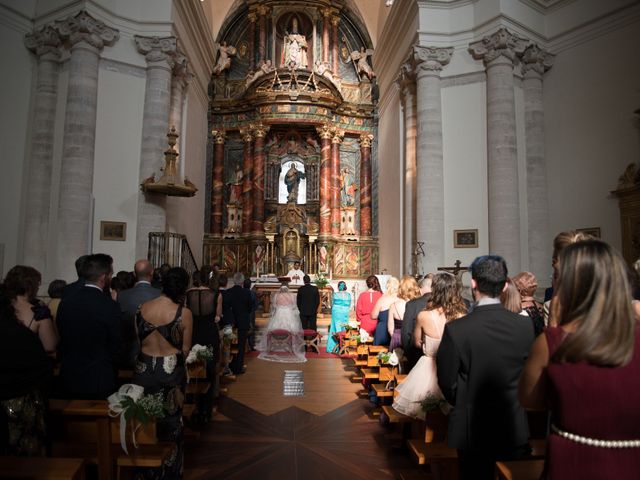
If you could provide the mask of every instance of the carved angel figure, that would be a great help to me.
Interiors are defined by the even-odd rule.
[[[261,63],[258,69],[254,73],[250,72],[247,76],[246,81],[246,86],[248,86],[259,78],[269,73],[274,72],[275,68],[272,64],[271,60],[268,59]]]
[[[237,51],[235,47],[226,45],[228,44],[223,41],[218,47],[218,51],[219,55],[216,64],[213,69],[213,73],[216,75],[220,75],[224,71],[230,68],[231,62],[231,57],[236,55]]]
[[[354,63],[358,75],[366,75],[371,81],[376,75],[375,73],[367,61],[367,57],[373,55],[373,49],[366,49],[366,51],[364,47],[361,47],[360,51],[355,51],[350,54],[351,58]]]

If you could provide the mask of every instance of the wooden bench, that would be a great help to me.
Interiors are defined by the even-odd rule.
[[[530,460],[521,460],[501,462],[496,462],[496,474],[498,480],[537,480],[541,477],[544,466],[544,460],[536,459],[532,459]]]
[[[32,457],[28,458],[24,457],[0,457],[0,477],[4,478],[38,480],[84,480],[85,476],[84,468],[85,466],[85,460],[80,458],[48,458]]]
[[[377,380],[379,377],[379,373],[377,369],[367,368],[361,368],[361,373],[362,371],[363,378],[372,380],[373,379]]]
[[[386,389],[386,384],[382,383],[377,383],[379,384],[372,384],[372,387],[378,397],[393,397],[395,391]]]
[[[397,411],[390,405],[382,405],[382,411],[386,414],[389,419],[389,423],[407,423],[416,421],[411,417],[407,416]],[[420,441],[424,441],[421,438]]]

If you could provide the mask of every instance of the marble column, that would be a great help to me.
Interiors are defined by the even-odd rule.
[[[361,134],[360,139],[360,152],[361,156],[360,163],[360,235],[364,237],[370,237],[372,234],[372,175],[371,149],[371,145],[374,138],[372,134]]]
[[[260,4],[257,8],[258,17],[259,33],[259,44],[258,48],[259,56],[258,64],[266,60],[267,39],[266,16],[269,10],[266,6]],[[277,63],[274,58],[272,62],[275,66]]]
[[[59,195],[57,248],[58,256],[58,271],[62,278],[69,280],[76,278],[74,263],[79,256],[90,253],[91,243],[90,238],[92,215],[92,196],[96,126],[99,58],[102,47],[113,45],[119,37],[118,31],[93,18],[84,10],[76,15],[63,20],[56,21],[56,28],[61,38],[71,46],[71,56],[69,61],[68,84],[65,115],[61,173]]]
[[[248,15],[249,24],[248,27],[248,49],[249,67],[249,71],[253,71],[255,67],[255,44],[256,28],[257,16],[255,11],[250,11]]]
[[[134,36],[138,52],[145,55],[147,63],[146,81],[142,128],[142,138],[139,176],[140,182],[160,173],[160,168],[163,164],[163,153],[167,147],[166,135],[169,129],[169,117],[171,97],[172,72],[177,55],[176,37],[150,37]],[[149,232],[164,232],[166,228],[166,197],[163,195],[139,192],[138,199],[137,233],[136,242],[136,258],[148,258]]]
[[[32,129],[26,201],[23,263],[30,265],[45,275],[47,266],[46,258],[48,239],[51,183],[58,77],[61,41],[57,32],[50,24],[25,36],[25,46],[37,56],[37,80],[34,100]]]
[[[339,50],[338,27],[340,19],[339,16],[334,16],[331,18],[332,30],[332,67],[332,71],[334,75],[338,76],[340,75],[339,68]]]
[[[520,217],[517,156],[515,105],[513,71],[515,56],[524,52],[527,42],[501,27],[497,32],[471,44],[469,50],[475,59],[482,59],[486,68],[487,82],[487,151],[489,252],[504,257],[511,273],[519,272],[521,267]]]
[[[416,71],[417,134],[416,145],[416,242],[424,242],[425,256],[423,266],[425,272],[436,272],[438,267],[445,266],[444,250],[445,246],[444,201],[444,179],[442,123],[441,86],[440,73],[443,67],[448,64],[453,53],[453,48],[414,47],[414,59]]]
[[[403,216],[404,250],[404,272],[412,273],[412,253],[415,247],[416,235],[416,140],[417,136],[416,123],[416,89],[414,63],[412,58],[402,66],[397,82],[400,89],[400,95],[403,108],[404,132],[404,163],[403,168],[405,177],[404,184],[404,196],[403,200],[404,210]]]
[[[331,168],[330,172],[331,178],[331,233],[334,237],[338,237],[340,234],[340,223],[341,217],[340,206],[340,148],[344,135],[344,131],[337,129],[333,131],[331,151]]]
[[[224,153],[225,131],[221,129],[215,129],[211,132],[214,142],[214,151],[212,181],[212,201],[211,210],[210,231],[212,235],[218,237],[222,236],[223,214],[224,185],[223,181],[224,175]]]
[[[251,233],[253,212],[252,211],[252,201],[253,151],[253,137],[250,129],[241,129],[240,132],[244,143],[243,156],[243,178],[242,201],[243,210],[242,215],[242,233],[247,234]]]
[[[322,62],[328,64],[330,59],[330,32],[329,34],[330,29],[329,27],[331,16],[331,10],[328,8],[322,10],[323,29],[322,30]]]
[[[264,215],[265,197],[264,192],[265,152],[265,138],[270,128],[261,124],[253,126],[253,134],[255,138],[254,151],[253,178],[253,186],[252,190],[253,196],[253,219],[251,231],[254,236],[260,237],[264,237]]]
[[[320,237],[328,237],[331,233],[331,149],[332,129],[328,123],[316,128],[321,139],[321,149],[320,178],[320,208],[319,231]]]
[[[543,99],[543,75],[552,66],[554,56],[534,45],[529,45],[521,57],[522,65],[525,112],[526,160],[529,264],[529,270],[535,274],[540,285],[546,285],[551,271],[550,263],[551,247],[548,215],[549,215],[546,172]]]

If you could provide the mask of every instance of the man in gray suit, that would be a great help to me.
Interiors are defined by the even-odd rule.
[[[136,357],[138,341],[135,337],[135,315],[139,306],[146,302],[156,298],[162,294],[160,290],[151,286],[154,269],[148,260],[144,259],[136,262],[134,266],[134,273],[136,278],[136,282],[133,288],[121,291],[118,296],[117,300],[123,313],[122,319],[121,334],[123,345],[122,351],[123,357],[120,362],[122,367],[131,367]]]

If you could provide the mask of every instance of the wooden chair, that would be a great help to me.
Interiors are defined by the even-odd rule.
[[[306,329],[303,332],[305,344],[305,349],[313,350],[317,353],[319,353],[319,349],[322,337],[316,330]]]
[[[0,457],[0,478],[39,480],[85,480],[85,460],[80,458],[60,458],[20,457]]]

